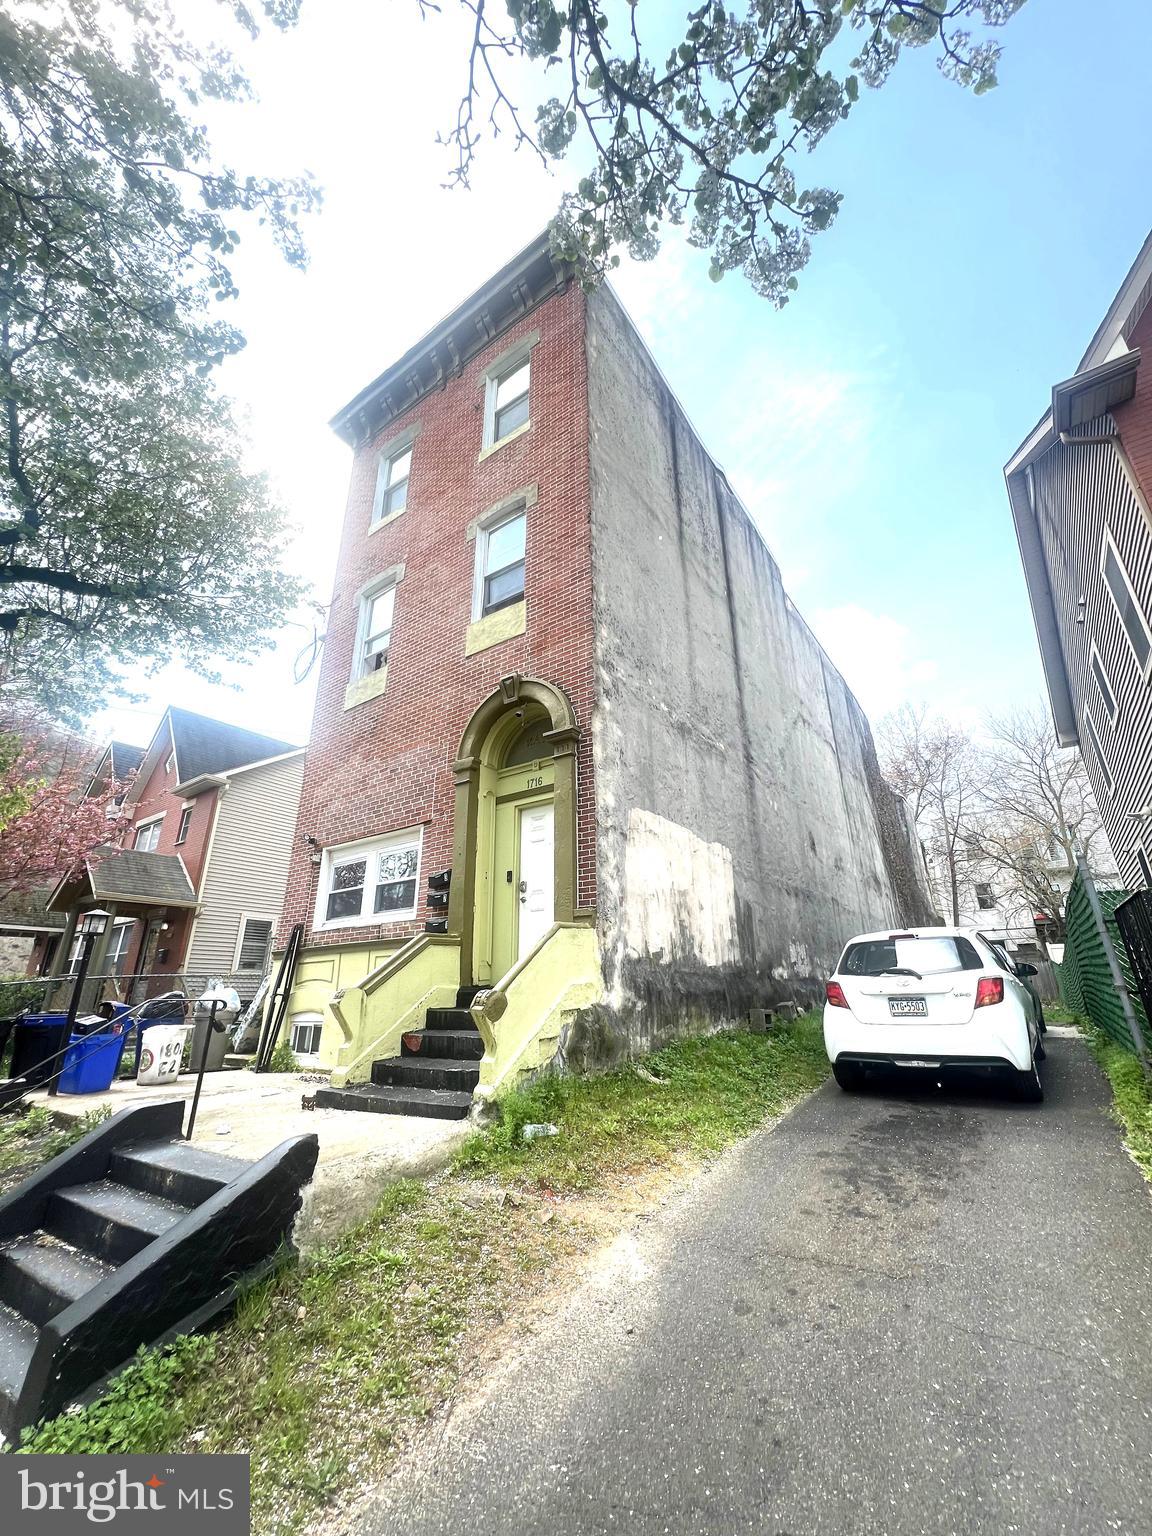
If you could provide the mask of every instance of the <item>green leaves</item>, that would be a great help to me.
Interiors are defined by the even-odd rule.
[[[490,8],[483,12],[484,38],[471,50],[467,121],[480,79],[491,84],[491,116],[547,160],[575,152],[591,158],[595,169],[564,199],[552,230],[555,249],[582,264],[584,281],[593,286],[621,249],[642,260],[654,256],[666,225],[690,222],[689,242],[708,253],[710,280],[740,267],[757,291],[779,306],[787,301],[810,254],[810,238],[832,226],[841,198],[829,190],[798,195],[795,177],[799,157],[849,116],[863,86],[883,86],[905,48],[936,46],[945,77],[979,94],[993,85],[1000,45],[977,29],[1002,27],[1024,0],[958,0],[946,6],[924,5],[921,0],[836,0],[805,6],[749,0],[742,12],[711,0],[688,13],[680,38],[661,36],[661,52],[652,59],[645,46],[642,21],[663,34],[643,7],[632,5],[610,14],[590,0],[572,0],[558,13],[550,0],[506,0],[510,27],[499,29]],[[567,91],[538,114],[536,136],[529,134],[495,70],[500,60],[537,56],[557,14],[563,21]],[[845,77],[840,62],[845,27],[860,33],[861,51]],[[459,128],[449,138],[458,148],[462,179],[476,147],[467,130]]]
[[[206,378],[244,339],[210,311],[237,292],[230,266],[245,215],[264,223],[291,263],[305,259],[296,219],[317,201],[312,185],[216,171],[201,129],[185,116],[191,96],[243,101],[251,92],[222,47],[200,57],[187,40],[169,40],[167,11],[118,0],[96,9],[86,0],[62,0],[51,8],[25,4],[0,13],[0,219],[5,257],[0,270],[0,682],[13,694],[73,716],[98,699],[122,664],[182,652],[204,667],[215,650],[240,654],[263,645],[296,587],[284,577],[277,543],[278,517],[262,482],[244,471],[235,428]],[[265,613],[202,604],[194,592],[246,589]],[[129,65],[97,27],[131,25],[137,53]],[[291,17],[296,0],[267,0],[279,23]]]

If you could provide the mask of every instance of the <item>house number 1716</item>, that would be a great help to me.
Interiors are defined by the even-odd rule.
[[[527,786],[529,789],[533,788],[542,787],[544,782],[542,775],[541,777],[530,777],[527,781]]]

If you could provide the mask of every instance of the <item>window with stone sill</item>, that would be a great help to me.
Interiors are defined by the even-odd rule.
[[[391,585],[362,599],[362,637],[359,648],[356,677],[365,677],[386,667],[393,624],[396,586]]]
[[[409,445],[386,458],[382,458],[379,465],[372,517],[372,526],[404,510],[406,504],[408,480],[410,472],[413,450]]]
[[[420,834],[412,832],[332,851],[326,857],[318,915],[320,926],[380,923],[409,919],[416,916],[420,850]]]
[[[478,619],[524,598],[526,527],[526,511],[521,507],[490,526],[479,530],[477,537],[477,573],[474,617]]]
[[[485,447],[494,447],[529,422],[530,378],[530,354],[513,362],[502,372],[489,377],[486,394]]]

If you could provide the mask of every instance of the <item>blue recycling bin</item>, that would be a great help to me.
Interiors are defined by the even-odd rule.
[[[126,1041],[126,1035],[121,1025],[114,1024],[103,1032],[71,1035],[58,1087],[60,1093],[73,1095],[105,1092],[110,1088],[118,1070]]]

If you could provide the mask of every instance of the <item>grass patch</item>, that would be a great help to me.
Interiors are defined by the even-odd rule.
[[[1111,1085],[1113,1096],[1113,1114],[1123,1129],[1126,1145],[1145,1178],[1152,1182],[1152,1093],[1137,1056],[1113,1042],[1092,1024],[1082,1020],[1077,1020]]]
[[[289,1536],[343,1489],[362,1485],[380,1472],[400,1436],[446,1399],[468,1359],[500,1322],[597,1241],[576,1203],[550,1198],[552,1192],[608,1189],[630,1173],[717,1151],[817,1085],[827,1072],[818,1019],[808,1017],[770,1037],[735,1033],[681,1042],[634,1066],[597,1078],[549,1078],[503,1100],[495,1123],[468,1140],[454,1172],[430,1185],[408,1182],[392,1185],[371,1218],[300,1265],[290,1266],[244,1295],[229,1322],[207,1338],[184,1338],[168,1350],[143,1352],[103,1399],[25,1436],[24,1451],[85,1452],[243,1451],[252,1456],[253,1530],[257,1536]],[[520,1131],[530,1121],[551,1121],[561,1128],[556,1138],[524,1142]]]
[[[42,1164],[65,1150],[108,1117],[110,1110],[106,1107],[93,1110],[73,1120],[59,1120],[43,1106],[32,1106],[23,1111],[0,1115],[0,1193],[7,1192]]]
[[[712,1154],[756,1127],[769,1113],[778,1113],[822,1081],[829,1071],[819,1015],[806,1015],[788,1029],[766,1035],[730,1032],[680,1041],[634,1065],[597,1077],[546,1076],[524,1091],[500,1099],[497,1121],[467,1141],[455,1159],[458,1171],[474,1175],[492,1174],[557,1192],[594,1189],[606,1179],[657,1164],[675,1153]],[[550,1123],[558,1126],[560,1135],[525,1142],[522,1129],[529,1123]]]

